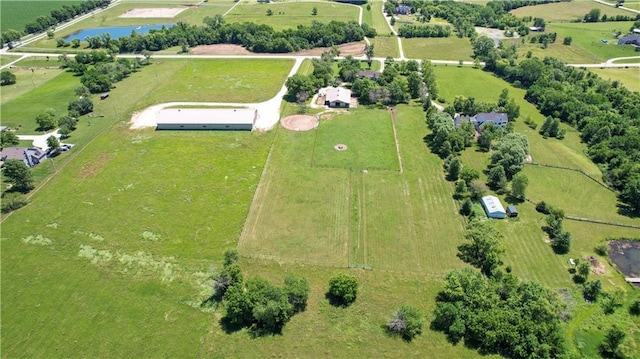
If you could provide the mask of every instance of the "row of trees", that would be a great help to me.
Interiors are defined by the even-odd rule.
[[[604,14],[600,17],[601,10],[596,8],[592,9],[582,18],[577,19],[578,22],[585,22],[592,23],[596,22],[619,21],[632,21],[640,19],[640,13],[634,16],[624,15],[610,15]]]
[[[516,86],[527,88],[525,99],[535,105],[541,113],[559,120],[577,128],[581,133],[581,137],[588,147],[587,153],[603,170],[605,180],[620,193],[619,197],[627,211],[640,211],[640,169],[636,164],[640,158],[640,93],[630,91],[617,81],[603,80],[593,73],[566,65],[554,58],[546,57],[542,60],[535,57],[525,59],[518,63],[509,59],[503,59],[494,47],[476,53],[479,59],[486,62],[486,68]]]
[[[65,4],[60,8],[52,10],[49,15],[43,15],[39,16],[33,21],[26,24],[23,32],[15,29],[8,30],[2,33],[2,43],[6,44],[17,40],[25,34],[30,34],[40,32],[48,29],[77,16],[93,11],[94,9],[107,7],[110,4],[111,0],[88,0],[80,2]]]
[[[429,38],[433,37],[437,38],[442,37],[449,37],[452,32],[451,27],[446,25],[403,25],[399,27],[398,34],[399,36],[407,38]]]
[[[366,37],[376,37],[376,31],[366,24],[359,25],[356,21],[345,22],[332,21],[327,24],[314,21],[309,25],[299,25],[294,29],[286,29],[278,32],[268,25],[249,23],[238,23],[226,24],[221,14],[213,17],[206,17],[202,26],[188,24],[180,21],[174,26],[151,31],[147,34],[141,35],[132,31],[131,35],[114,39],[107,34],[86,38],[91,49],[106,48],[116,53],[151,51],[159,51],[173,46],[194,47],[200,45],[207,45],[224,43],[241,45],[250,51],[260,53],[283,53],[292,52],[319,47],[328,47],[349,42],[361,41]]]

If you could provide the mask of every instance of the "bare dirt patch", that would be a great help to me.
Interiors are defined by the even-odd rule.
[[[347,145],[343,144],[337,144],[334,146],[334,150],[335,149],[339,151],[344,151],[348,149]]]
[[[199,55],[254,55],[258,54],[263,55],[283,55],[281,54],[276,54],[254,53],[247,50],[243,47],[239,45],[225,44],[215,44],[213,45],[205,45],[197,46],[190,50],[192,54]],[[345,56],[349,55],[354,56],[363,56],[365,44],[358,42],[353,42],[338,46],[341,56]],[[289,53],[286,55],[305,56],[319,56],[324,52],[329,50],[331,48],[323,47],[293,53]]]
[[[591,266],[591,271],[596,274],[601,275],[605,273],[606,269],[603,263],[602,263],[596,258],[592,256],[584,259],[589,262]]]
[[[172,18],[178,15],[183,11],[187,9],[186,7],[182,7],[178,8],[138,8],[130,9],[118,17],[122,18]]]
[[[308,131],[317,128],[318,124],[318,120],[315,116],[303,115],[293,115],[285,117],[281,121],[281,126],[286,129],[294,131]]]
[[[108,161],[112,157],[107,153],[102,153],[94,159],[86,163],[80,168],[79,172],[80,176],[84,179],[93,177],[98,174],[103,167]]]

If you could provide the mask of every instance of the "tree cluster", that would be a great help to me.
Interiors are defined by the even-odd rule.
[[[2,86],[11,85],[16,83],[16,76],[11,72],[7,70],[5,70],[0,73],[0,86]]]
[[[34,186],[34,181],[33,176],[29,168],[24,161],[16,159],[10,159],[5,161],[3,165],[3,174],[12,184],[12,190],[24,193],[29,192]]]
[[[450,114],[443,112],[442,113],[434,112],[427,116],[427,123],[431,133],[424,138],[432,152],[438,155],[442,158],[446,158],[451,155],[459,153],[467,147],[471,146],[475,132],[473,125],[469,123],[470,127],[468,125],[456,127]]]
[[[403,25],[399,27],[398,34],[399,36],[407,38],[434,38],[449,37],[452,32],[450,26],[436,25]]]
[[[360,25],[355,21],[345,22],[332,21],[326,24],[314,21],[309,25],[299,25],[294,29],[286,29],[282,31],[275,31],[271,26],[251,23],[235,23],[227,24],[221,16],[206,17],[202,26],[188,24],[180,21],[174,26],[151,31],[147,34],[141,35],[134,32],[129,36],[113,39],[108,38],[104,35],[87,38],[90,49],[107,48],[114,52],[140,52],[144,50],[157,51],[166,49],[173,46],[185,45],[190,48],[200,45],[223,44],[235,44],[240,45],[253,52],[260,53],[285,53],[320,47],[329,47],[347,42],[362,41],[365,37],[375,37],[375,30],[366,24]]]
[[[256,335],[273,334],[280,333],[285,324],[297,313],[305,310],[310,289],[307,279],[290,276],[285,279],[283,286],[277,286],[260,277],[252,277],[244,281],[239,267],[237,263],[237,252],[228,250],[225,254],[225,261],[223,269],[214,279],[214,292],[212,298],[216,300],[222,300],[226,309],[226,315],[224,320],[231,324],[251,328]]]
[[[342,273],[331,276],[329,283],[329,288],[327,294],[331,302],[335,305],[344,306],[348,306],[356,300],[357,296],[359,283],[355,276]]]
[[[503,274],[487,277],[469,268],[461,270],[451,272],[447,275],[444,289],[438,293],[431,327],[436,330],[443,331],[451,342],[456,343],[462,340],[468,347],[476,348],[482,353],[494,353],[510,358],[561,358],[565,351],[563,340],[564,335],[559,318],[563,304],[557,294],[535,282],[518,282],[517,278],[510,274]]]
[[[53,27],[58,24],[71,19],[77,16],[93,11],[94,9],[106,7],[110,4],[111,0],[87,0],[81,2],[66,4],[60,8],[52,10],[49,15],[44,15],[37,17],[34,21],[30,22],[25,25],[24,33],[29,34],[40,32]],[[24,34],[17,30],[11,29],[2,33],[2,43],[9,43],[18,39]]]
[[[547,116],[544,122],[539,131],[539,133],[545,137],[550,137],[559,139],[563,139],[566,133],[566,130],[560,127],[560,120],[551,116]]]
[[[63,55],[60,58],[63,68],[67,68],[72,72],[81,76],[81,83],[88,89],[89,93],[100,93],[109,91],[113,86],[113,84],[120,81],[139,69],[142,65],[142,60],[121,58],[116,61],[105,51],[97,50],[93,50],[88,52],[81,52],[71,59]]]
[[[541,210],[543,209],[547,214],[546,221],[546,225],[541,228],[548,234],[551,241],[551,245],[555,253],[562,254],[568,253],[570,249],[572,238],[570,232],[563,231],[563,226],[564,212],[560,209],[545,204],[544,208],[538,204]]]
[[[630,211],[640,211],[640,167],[635,165],[640,159],[640,93],[630,91],[618,82],[603,80],[593,73],[565,65],[556,59],[547,57],[543,60],[534,57],[525,59],[517,64],[498,59],[497,54],[491,53],[485,59],[488,69],[516,86],[527,88],[525,99],[534,104],[542,114],[556,118],[578,129],[581,133],[581,137],[588,147],[587,153],[604,171],[606,181],[620,193],[619,197]]]

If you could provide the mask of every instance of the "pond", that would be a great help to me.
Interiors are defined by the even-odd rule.
[[[133,30],[138,34],[145,34],[152,30],[158,30],[164,27],[170,28],[175,24],[155,24],[153,25],[122,26],[118,27],[107,27],[84,29],[78,31],[64,38],[65,41],[71,41],[75,39],[79,39],[83,42],[86,37],[98,36],[107,33],[114,39],[130,35]]]
[[[640,242],[636,241],[623,240],[609,241],[609,256],[611,260],[620,271],[627,277],[640,277]]]

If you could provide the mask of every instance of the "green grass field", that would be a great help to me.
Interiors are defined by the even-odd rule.
[[[395,171],[399,170],[399,163],[394,151],[395,147],[392,125],[388,114],[382,111],[373,112],[359,109],[352,110],[347,114],[339,115],[330,120],[321,121],[315,142],[313,152],[312,164],[319,167],[350,168],[355,170],[372,169]],[[338,144],[344,144],[349,148],[344,151],[338,151],[333,147]]]
[[[7,64],[20,58],[20,56],[5,55],[1,55],[3,56],[0,56],[0,66],[3,66]]]
[[[372,39],[371,38],[371,43],[374,47],[374,57],[391,57],[396,58],[400,56],[399,52],[397,39],[396,37],[382,36],[378,36]]]
[[[637,68],[608,68],[604,69],[596,68],[589,68],[589,71],[593,72],[599,75],[601,78],[619,82],[632,91],[640,91],[640,69],[636,67]]]
[[[153,104],[177,101],[210,102],[239,102],[246,103],[266,101],[274,96],[280,90],[293,63],[293,60],[269,59],[265,60],[237,59],[232,61],[222,60],[198,60],[178,61],[181,65],[179,70],[167,77],[162,68],[152,65],[144,69],[158,76],[150,80],[155,82],[156,87],[141,104],[142,107]]]
[[[49,15],[52,10],[62,8],[62,6],[76,2],[75,0],[57,0],[37,1],[2,0],[4,1],[0,1],[0,31],[4,32],[5,30],[13,29],[23,31],[26,24],[32,21],[39,16],[44,15]]]
[[[239,22],[252,22],[258,24],[265,24],[270,26],[277,30],[290,29],[295,29],[297,25],[310,25],[312,21],[317,21],[323,23],[327,23],[333,20],[346,22],[351,21],[358,21],[359,12],[359,8],[354,6],[343,4],[328,2],[293,2],[277,3],[270,4],[242,3],[234,8],[230,13],[225,16],[225,21],[230,23]],[[273,16],[267,16],[266,13],[269,8],[273,12]],[[311,16],[313,7],[317,9],[317,15]]]
[[[409,58],[444,60],[456,60],[472,61],[471,56],[473,52],[469,39],[465,38],[459,38],[454,36],[446,38],[402,38],[404,54]]]
[[[564,2],[522,7],[511,11],[511,13],[518,17],[530,16],[543,18],[548,24],[552,23],[573,21],[578,18],[582,19],[591,9],[599,9],[602,15],[606,14],[607,16],[616,15],[634,16],[631,12],[619,9],[591,1],[573,1],[569,3]]]
[[[388,23],[384,17],[382,10],[384,5],[384,1],[377,1],[375,0],[371,2],[371,18],[372,24],[371,22],[372,27],[376,30],[378,35],[387,35],[391,34],[391,30]]]

